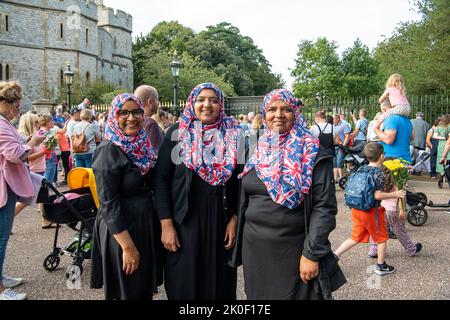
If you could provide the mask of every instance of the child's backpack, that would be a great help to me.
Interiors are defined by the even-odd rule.
[[[349,176],[348,181],[346,185],[344,193],[345,205],[352,209],[356,209],[364,211],[367,211],[374,207],[375,199],[375,184],[374,173],[376,169],[371,168],[366,165],[360,168],[355,172]]]

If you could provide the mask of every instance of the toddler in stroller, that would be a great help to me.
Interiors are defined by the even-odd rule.
[[[99,204],[97,194],[94,175],[92,169],[80,168],[74,168],[68,175],[68,179],[69,191],[62,193],[57,190],[52,184],[44,180],[44,187],[52,190],[55,194],[48,197],[47,201],[44,204],[44,217],[57,225],[54,238],[53,250],[45,259],[43,265],[46,270],[53,271],[59,266],[61,256],[66,255],[72,257],[73,261],[72,265],[67,268],[66,275],[67,279],[75,273],[81,275],[83,270],[82,265],[84,259],[90,259],[91,251],[92,232],[95,221],[98,205]],[[63,249],[59,248],[57,244],[60,225],[66,224],[78,232],[71,242]],[[74,228],[81,222],[81,226],[78,230]]]

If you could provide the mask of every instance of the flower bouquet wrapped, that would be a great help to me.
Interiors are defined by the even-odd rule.
[[[398,190],[404,190],[408,181],[409,181],[410,177],[409,163],[406,161],[398,159],[394,160],[390,160],[383,163],[384,166],[390,171],[393,181],[395,185]],[[402,211],[405,213],[407,212],[406,203],[406,199],[401,198],[399,201],[399,205]]]
[[[43,143],[46,149],[53,150],[57,147],[58,143],[58,142],[54,135],[53,135],[49,133],[45,135],[46,138]]]

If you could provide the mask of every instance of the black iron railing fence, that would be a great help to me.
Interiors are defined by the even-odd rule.
[[[380,109],[377,97],[349,98],[315,98],[305,98],[304,103],[303,114],[309,121],[313,122],[315,113],[320,110],[324,110],[330,115],[337,113],[346,115],[348,118],[353,113],[357,114],[361,109],[367,110],[367,119],[373,119]],[[450,103],[449,96],[437,95],[429,96],[425,95],[423,96],[412,96],[408,97],[412,110],[411,117],[415,117],[416,112],[423,112],[427,122],[432,123],[438,117],[446,114],[450,114]],[[226,99],[226,114],[236,116],[240,114],[247,114],[250,112],[260,113],[264,97],[262,96],[256,96],[252,97],[231,97]],[[169,112],[174,113],[173,102],[162,102],[160,107]],[[95,107],[97,111],[104,112],[108,111],[109,105],[99,105]],[[186,104],[186,101],[179,101],[179,108],[182,112]]]

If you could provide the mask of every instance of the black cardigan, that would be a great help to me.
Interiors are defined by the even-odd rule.
[[[192,175],[196,173],[186,167],[183,163],[175,164],[172,160],[171,156],[176,147],[178,143],[178,136],[175,131],[179,129],[179,124],[174,124],[167,132],[160,147],[158,157],[156,168],[154,171],[154,191],[156,206],[160,220],[168,219],[172,219],[179,224],[182,224],[188,213],[191,189]],[[237,216],[238,204],[238,182],[237,178],[239,167],[234,171],[233,175],[223,188],[226,222],[230,219],[233,214]]]
[[[312,211],[309,215],[309,233],[305,240],[302,255],[307,258],[313,261],[318,261],[328,253],[331,249],[331,244],[329,240],[329,235],[336,227],[337,202],[336,200],[332,158],[323,155],[323,151],[319,151],[318,160],[314,168],[313,175],[313,181],[309,197],[312,204]],[[243,191],[241,182],[240,187],[240,203],[238,217],[238,227],[236,241],[236,245],[229,263],[230,266],[236,267],[242,264],[241,257],[241,253],[243,230],[245,222],[245,212],[248,206],[248,202]]]

